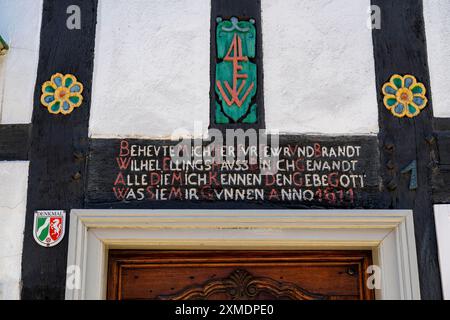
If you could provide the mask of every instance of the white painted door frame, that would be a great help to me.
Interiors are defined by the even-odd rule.
[[[70,218],[68,265],[68,284],[66,288],[66,299],[102,299],[106,298],[107,272],[107,254],[109,249],[117,248],[154,249],[221,249],[240,250],[244,249],[275,250],[294,250],[367,249],[373,251],[374,263],[381,268],[381,288],[375,292],[378,299],[420,299],[420,293],[412,211],[406,210],[220,210],[72,210]]]
[[[442,205],[434,205],[436,231],[438,246],[439,256],[439,260],[443,293],[444,300],[450,300],[450,204],[446,204]]]

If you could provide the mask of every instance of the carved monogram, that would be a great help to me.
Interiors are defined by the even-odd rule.
[[[322,300],[333,299],[329,296],[311,293],[293,283],[281,282],[265,277],[256,277],[245,270],[237,269],[230,274],[227,278],[209,281],[201,285],[187,288],[182,290],[176,294],[159,296],[158,298],[164,300],[205,300],[216,294],[225,294],[232,300],[248,300],[257,299],[260,294],[264,293],[276,299],[301,300]]]
[[[237,18],[233,17],[229,20],[223,20],[218,16],[216,34],[217,56],[218,61],[216,68],[215,90],[220,102],[216,100],[215,120],[217,124],[238,123],[257,123],[257,105],[252,100],[257,91],[257,65],[253,62],[256,55],[256,35],[255,20],[241,21]]]

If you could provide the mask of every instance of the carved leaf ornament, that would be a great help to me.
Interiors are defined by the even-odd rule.
[[[226,294],[231,300],[248,300],[257,299],[261,293],[265,293],[270,296],[276,298],[281,298],[293,300],[323,300],[330,299],[333,297],[311,293],[292,283],[283,282],[279,282],[270,278],[264,277],[256,277],[245,270],[237,269],[231,273],[228,277],[221,279],[217,279],[209,281],[201,285],[191,287],[183,290],[177,294],[171,295],[160,296],[159,299],[168,300],[200,300],[207,299],[216,294]]]

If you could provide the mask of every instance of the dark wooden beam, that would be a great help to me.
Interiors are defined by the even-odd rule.
[[[433,180],[433,200],[435,204],[446,204],[450,203],[450,165],[439,165]]]
[[[450,131],[439,131],[435,133],[437,139],[439,154],[439,164],[442,165],[450,165]]]
[[[434,137],[436,140],[436,154],[433,169],[433,200],[435,204],[446,203],[450,203],[450,118],[434,118]]]
[[[34,211],[50,209],[66,210],[69,215],[71,208],[84,208],[84,183],[86,162],[85,158],[88,148],[88,124],[90,107],[97,9],[97,0],[44,0],[38,71],[34,99],[33,119],[27,204],[22,263],[22,299],[63,299],[65,295],[65,286],[68,239],[68,221],[66,221],[66,235],[62,242],[55,247],[47,248],[38,245],[33,238],[33,229]],[[57,72],[65,74],[70,73],[76,76],[84,86],[82,105],[74,110],[70,115],[53,115],[40,105],[41,85]],[[70,5],[78,5],[81,10],[81,29],[69,30],[66,26],[66,21],[69,16],[66,12]]]
[[[93,208],[133,208],[137,209],[148,208],[184,208],[259,209],[280,208],[325,209],[372,208],[383,209],[383,202],[379,198],[380,191],[379,172],[379,154],[377,137],[368,136],[344,136],[338,137],[302,135],[281,135],[279,143],[281,147],[294,149],[295,147],[312,146],[320,143],[321,147],[352,146],[361,146],[360,155],[351,159],[358,162],[356,168],[350,173],[364,177],[364,185],[353,189],[337,187],[309,186],[299,187],[293,183],[267,182],[263,178],[261,183],[248,185],[242,184],[224,186],[212,183],[209,187],[207,182],[188,185],[174,181],[166,183],[151,183],[148,175],[155,175],[157,179],[163,175],[193,173],[201,175],[211,175],[220,182],[222,177],[231,173],[243,175],[258,175],[259,171],[250,169],[212,169],[207,167],[194,170],[184,169],[171,170],[161,167],[167,155],[163,154],[162,149],[167,147],[177,145],[177,141],[163,140],[149,140],[129,139],[125,140],[111,139],[92,139],[88,164],[88,173],[86,195],[86,207]],[[264,190],[265,195],[264,199],[250,199],[231,201],[226,201],[209,192],[215,190],[219,192],[224,189],[256,189]],[[275,189],[280,195],[284,189],[309,190],[315,194],[314,199],[308,200],[288,199],[270,199],[269,193]],[[148,156],[121,156],[121,146],[123,142],[130,146],[134,145],[138,147],[158,148],[162,151],[158,155]],[[140,188],[143,196],[138,199],[118,196],[124,192],[128,192],[130,188],[121,183],[121,177],[128,181],[128,177],[144,181],[135,185],[130,186],[137,195]],[[146,188],[158,189],[171,190],[172,187],[180,189],[182,195],[173,197],[166,193],[166,199],[162,200],[152,196]],[[153,167],[142,171],[132,168],[133,162],[139,163],[149,161],[153,162]],[[330,170],[310,169],[305,168],[303,174],[330,175]],[[199,199],[185,196],[187,189],[195,189]],[[278,174],[289,176],[296,170],[290,169]],[[349,159],[341,156],[332,158],[336,160]],[[285,160],[290,157],[280,155],[280,161]],[[208,192],[203,192],[204,186],[208,186]],[[320,160],[326,159],[319,156],[313,159]],[[328,197],[324,193],[334,193]],[[338,199],[343,196],[347,201]],[[327,201],[335,197],[336,201]],[[333,171],[342,174],[340,170]],[[118,163],[122,163],[122,169]]]
[[[0,161],[28,160],[30,144],[31,130],[31,124],[9,124],[7,125],[0,125]]]
[[[431,191],[431,165],[433,161],[432,99],[430,94],[428,105],[419,115],[412,119],[406,118],[396,118],[383,106],[382,86],[394,74],[412,74],[430,90],[430,83],[423,15],[423,5],[421,0],[400,1],[396,0],[372,0],[372,4],[381,7],[381,30],[373,29],[373,38],[377,89],[378,97],[380,132],[379,138],[381,155],[382,174],[385,187],[383,192],[387,201],[387,207],[394,209],[413,209],[421,293],[422,299],[442,299],[441,284],[440,279]],[[417,179],[418,187],[414,190],[410,189],[410,174],[401,174],[402,170],[414,161],[416,159],[418,175]]]
[[[450,118],[434,118],[433,120],[433,124],[434,130],[439,131],[450,131]]]

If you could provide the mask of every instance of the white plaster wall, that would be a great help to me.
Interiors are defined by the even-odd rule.
[[[264,80],[266,123],[268,129],[278,129],[282,132],[298,133],[347,134],[370,134],[378,132],[378,113],[376,93],[373,51],[371,32],[367,27],[368,11],[370,0],[316,0],[312,1],[284,0],[262,0],[262,22],[264,61]]]
[[[424,12],[425,26],[427,41],[431,86],[433,101],[433,109],[435,117],[450,117],[450,97],[449,93],[450,83],[450,1],[446,0],[424,0]]]
[[[6,124],[15,123],[30,123],[32,114],[33,104],[33,99],[39,55],[39,49],[41,18],[42,14],[42,0],[0,0],[0,34],[10,46],[10,49],[6,56],[0,56],[0,123]]]
[[[0,227],[0,300],[5,299],[20,299],[21,265],[26,206],[29,161],[2,161],[0,164],[0,216],[1,220]]]
[[[441,279],[444,300],[450,300],[450,204],[441,204],[439,205],[434,205],[434,209],[436,232],[438,248]]]
[[[184,127],[192,133],[195,121],[203,121],[205,128],[209,122],[209,83],[210,45],[210,0],[100,0],[99,4],[95,56],[95,64],[90,124],[90,137],[168,137],[174,130]]]
[[[205,128],[209,122],[209,100],[210,0],[100,0],[98,17],[93,92],[90,125],[90,136],[97,138],[132,137],[159,138],[168,137],[176,129],[185,128],[192,134],[195,121],[202,121]],[[321,0],[309,1],[287,0],[262,0],[265,105],[267,127],[289,133],[354,134],[374,134],[378,132],[378,114],[371,30],[367,29],[368,10],[371,0]]]

